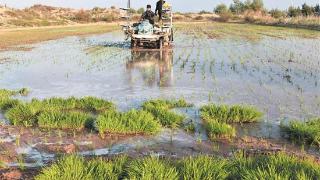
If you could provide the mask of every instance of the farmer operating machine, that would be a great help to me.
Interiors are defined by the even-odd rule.
[[[132,17],[131,8],[131,4],[130,0],[128,0],[127,8],[120,8],[126,13],[122,18],[126,20],[126,24],[121,25],[124,32],[126,36],[126,40],[131,40],[131,48],[135,49],[138,48],[146,48],[161,49],[165,47],[171,47],[173,40],[173,18],[172,7],[168,3],[164,3],[164,5],[162,8],[162,16],[158,23],[152,24],[147,20],[141,20],[137,23],[131,23]]]

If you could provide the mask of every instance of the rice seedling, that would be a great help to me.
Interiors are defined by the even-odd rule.
[[[296,142],[304,144],[308,144],[315,145],[320,147],[320,118],[316,118],[318,119],[311,119],[305,122],[297,121],[292,121],[287,125],[281,124],[281,128],[288,134],[290,139]]]
[[[221,179],[225,179],[228,177],[229,173],[227,170],[228,161],[226,160],[219,159],[208,156],[199,156],[197,157],[189,157],[184,159],[180,161],[178,167],[181,179],[186,180],[204,180]]]
[[[236,135],[236,131],[235,128],[230,125],[225,123],[221,123],[217,121],[205,121],[204,124],[205,127],[209,138],[212,140],[214,140],[217,138],[223,138],[230,139]]]
[[[58,111],[54,112],[44,112],[40,114],[37,118],[38,122],[38,126],[42,128],[67,129],[81,130],[85,128],[89,123],[93,121],[93,118],[89,114],[81,112],[65,112]]]
[[[230,123],[243,123],[254,122],[259,121],[263,114],[252,107],[236,105],[235,106],[219,105],[210,104],[210,105],[203,106],[200,110],[201,114],[201,118],[203,119],[205,128],[206,128],[208,135],[211,140],[218,138],[225,138],[229,139],[235,136],[236,132],[235,128],[230,125]]]
[[[73,155],[68,157],[60,159],[57,163],[54,164],[50,167],[43,169],[39,175],[34,178],[37,180],[45,180],[68,179],[91,180],[117,180],[120,176],[119,172],[121,173],[126,158],[120,158],[113,162],[98,160],[86,161],[84,158]]]
[[[246,180],[257,179],[290,179],[294,180],[307,179],[318,179],[320,176],[320,165],[312,159],[306,158],[299,158],[295,156],[282,153],[278,153],[273,155],[264,155],[252,157],[245,157],[243,153],[238,153],[234,158],[221,158],[206,156],[187,157],[181,160],[164,159],[160,159],[156,157],[148,157],[140,159],[130,159],[126,157],[119,157],[112,160],[93,159],[88,161],[81,157],[73,155],[62,158],[52,165],[43,169],[39,175],[35,177],[36,180],[71,179],[86,179],[84,180],[103,179],[143,179],[147,180],[152,179],[158,180],[168,179],[172,180],[179,179],[187,180],[192,179],[198,180],[225,179],[242,179]]]
[[[290,179],[297,180],[301,177],[305,177],[305,179],[318,179],[320,176],[320,165],[316,163],[313,159],[306,158],[300,159],[292,155],[287,155],[283,153],[279,153],[277,154],[268,156],[246,157],[239,155],[232,161],[230,165],[230,169],[231,173],[229,177],[231,179],[243,179],[247,180],[252,179]]]
[[[165,180],[163,179],[178,180],[179,176],[178,172],[175,167],[171,166],[170,163],[163,161],[158,158],[154,157],[148,157],[148,158],[137,160],[131,162],[126,170],[126,173],[128,177],[128,179],[137,180],[139,179],[144,180],[151,180],[149,179],[158,180]]]
[[[18,126],[25,126],[27,127],[31,126],[35,126],[37,122],[37,112],[36,110],[32,108],[32,106],[25,104],[20,104],[13,108],[8,110],[5,115],[6,117],[13,125]]]
[[[113,111],[109,111],[104,113],[97,117],[96,126],[99,132],[102,136],[106,133],[110,133],[133,134],[154,134],[160,131],[161,126],[154,118],[152,114],[146,111],[142,111],[132,110],[131,111],[124,113]]]
[[[200,112],[201,110],[201,118],[207,121],[213,121],[211,120],[217,121],[221,123],[247,123],[256,122],[260,120],[263,114],[256,109],[252,107],[239,105],[230,106],[224,105],[217,105],[212,104],[201,107]]]
[[[171,128],[176,127],[181,124],[185,117],[183,116],[170,111],[170,109],[174,108],[189,107],[193,105],[188,103],[183,99],[177,100],[167,100],[159,99],[157,100],[152,100],[145,102],[142,106],[143,109],[153,114],[153,115],[162,125],[162,126]]]

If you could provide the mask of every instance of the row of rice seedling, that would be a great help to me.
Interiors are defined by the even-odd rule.
[[[287,133],[290,139],[296,142],[304,144],[316,145],[316,146],[320,147],[320,118],[315,118],[317,119],[312,119],[305,121],[307,122],[296,121],[292,121],[287,125],[281,124],[281,128]]]
[[[170,111],[171,109],[176,108],[190,107],[193,105],[188,103],[183,99],[177,100],[170,100],[156,99],[158,100],[153,100],[145,102],[142,106],[143,110],[147,111],[153,114],[153,115],[156,119],[156,120],[160,122],[162,126],[172,128],[179,126],[183,121],[186,118],[182,115],[180,115]]]
[[[307,158],[301,159],[291,155],[287,155],[283,153],[279,153],[274,155],[266,156],[247,157],[240,155],[236,155],[236,157],[222,159],[222,158],[207,156],[189,157],[179,160],[165,159],[161,159],[157,157],[149,157],[138,159],[132,159],[124,156],[116,158],[112,160],[93,159],[88,161],[81,157],[73,156],[65,157],[52,165],[43,169],[40,174],[35,177],[36,180],[71,179],[84,179],[88,180],[93,179],[137,179],[150,180],[148,179],[161,180],[167,179],[174,180],[188,180],[193,179],[197,180],[222,179],[241,179],[245,180],[258,179],[298,179],[318,179],[320,176],[320,165],[312,159]]]
[[[150,135],[159,132],[162,126],[171,127],[175,127],[183,121],[184,117],[169,110],[176,107],[187,107],[192,106],[182,99],[178,100],[153,100],[144,103],[143,110],[133,110],[126,112],[121,112],[117,111],[114,104],[105,100],[93,97],[76,98],[72,97],[65,99],[56,97],[42,100],[33,99],[29,102],[25,102],[10,98],[11,95],[18,93],[4,90],[0,93],[6,98],[0,101],[0,107],[5,113],[6,118],[15,126],[36,127],[44,128],[63,129],[82,130],[85,128],[96,130],[102,135],[109,133],[116,134],[145,134]]]
[[[154,134],[160,131],[161,126],[159,122],[155,120],[153,115],[150,113],[146,111],[140,110],[141,111],[134,110],[130,110],[132,111],[126,112],[107,111],[99,116],[98,117],[96,122],[96,126],[100,134],[102,135],[106,133],[111,133],[134,134],[141,134],[139,133],[148,134]]]
[[[220,138],[231,138],[235,136],[236,132],[235,128],[230,125],[232,123],[247,123],[256,122],[260,120],[263,114],[254,108],[249,106],[237,105],[232,106],[222,105],[209,104],[204,106],[200,108],[201,118],[203,119],[208,135],[211,139]]]

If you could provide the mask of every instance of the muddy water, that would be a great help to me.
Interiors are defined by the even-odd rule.
[[[91,150],[82,150],[80,154],[95,154],[102,155],[133,151],[144,149],[143,153],[160,152],[176,154],[181,152],[190,153],[208,151],[210,145],[199,146],[199,142],[207,140],[199,118],[198,107],[209,102],[228,104],[247,104],[256,106],[265,113],[263,122],[252,125],[245,125],[237,127],[240,136],[248,135],[283,141],[279,127],[280,121],[287,121],[291,119],[303,119],[311,117],[320,116],[320,59],[319,55],[320,39],[310,39],[292,36],[285,38],[280,38],[261,35],[260,39],[252,40],[230,37],[215,39],[194,36],[178,30],[175,40],[175,45],[172,50],[156,51],[149,50],[139,51],[131,51],[128,42],[124,42],[122,32],[115,32],[87,37],[69,37],[28,46],[34,48],[29,51],[10,51],[0,52],[0,59],[6,59],[0,62],[0,88],[13,89],[28,87],[32,93],[25,99],[37,98],[79,96],[96,96],[114,101],[123,111],[138,106],[144,101],[151,98],[178,98],[183,97],[195,104],[196,109],[182,110],[196,126],[196,132],[190,135],[183,131],[179,131],[172,134],[165,131],[158,136],[150,139],[141,137],[137,139],[121,141]],[[38,151],[33,145],[25,146],[30,153],[25,153],[37,159]],[[45,154],[40,156],[45,159],[54,156],[45,152],[39,152]],[[11,136],[1,138],[9,141]],[[5,118],[0,115],[0,120]],[[40,139],[37,143],[43,143]],[[54,140],[50,143],[58,143]]]

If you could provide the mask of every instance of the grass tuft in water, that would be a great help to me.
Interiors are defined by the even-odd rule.
[[[183,115],[180,115],[175,113],[171,111],[170,110],[174,108],[191,107],[193,105],[188,103],[183,99],[177,100],[167,100],[159,99],[157,100],[152,100],[145,102],[142,106],[143,109],[153,114],[156,119],[165,127],[173,128],[178,126],[182,123],[185,118]]]
[[[288,126],[284,125],[281,125],[281,128],[288,134],[290,139],[298,143],[303,144],[308,144],[315,145],[319,147],[320,147],[320,118],[316,118],[318,119],[311,119],[305,122],[297,121],[291,121]]]
[[[179,175],[178,172],[175,167],[171,166],[170,163],[155,157],[149,157],[143,159],[132,161],[126,171],[127,176],[128,174],[128,179],[137,180],[139,179],[148,180],[177,180],[179,179]]]
[[[152,114],[146,111],[142,111],[132,110],[131,111],[123,113],[114,111],[110,111],[106,112],[98,117],[96,122],[96,126],[99,132],[102,136],[106,133],[112,133],[135,134],[154,134],[160,131],[161,126],[154,118]]]
[[[210,104],[210,105],[203,106],[201,109],[201,117],[206,120],[209,121],[214,120],[223,123],[247,123],[256,122],[260,120],[263,114],[253,107],[248,106],[236,105],[233,106],[221,105]]]
[[[6,117],[13,125],[18,126],[26,126],[24,127],[35,126],[37,123],[37,111],[31,106],[27,104],[20,104],[8,110],[5,115]]]
[[[263,114],[254,108],[253,107],[237,105],[233,106],[221,105],[210,104],[210,105],[203,106],[200,110],[201,114],[201,118],[203,119],[208,135],[212,140],[216,138],[231,138],[235,136],[236,132],[235,128],[230,125],[232,123],[247,123],[256,122],[260,120]]]

